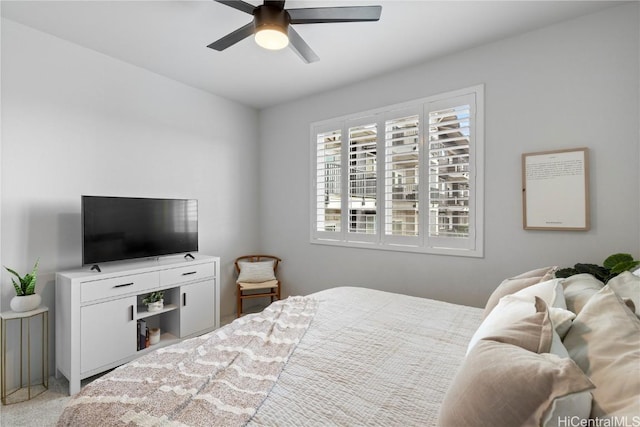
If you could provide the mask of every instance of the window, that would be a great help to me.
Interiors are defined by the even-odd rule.
[[[480,257],[483,253],[482,207],[483,193],[483,86],[470,88],[364,113],[312,124],[312,192],[311,242],[315,243]]]

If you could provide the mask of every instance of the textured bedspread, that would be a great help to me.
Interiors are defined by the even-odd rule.
[[[469,340],[481,322],[482,309],[360,288],[335,288],[312,295],[320,304],[309,329],[281,374],[278,382],[248,425],[291,426],[357,426],[368,425],[391,426],[436,426],[439,407],[446,391],[463,359]]]
[[[318,304],[313,298],[293,297],[273,304],[261,313],[244,317],[222,329],[175,345],[159,349],[121,367],[93,382],[71,401],[58,421],[58,425],[83,426],[138,425],[145,426],[161,425],[172,426],[191,425],[206,426],[219,425],[224,426],[243,425],[249,420],[273,386],[292,352],[306,331]]]
[[[273,304],[261,314],[246,316],[210,334],[158,350],[119,368],[92,383],[70,402],[59,421],[59,425],[88,426],[126,425],[207,426],[301,426],[305,425],[330,426],[434,426],[442,399],[464,356],[468,342],[480,323],[482,310],[442,302],[361,288],[342,287],[326,290],[307,297],[293,297]]]

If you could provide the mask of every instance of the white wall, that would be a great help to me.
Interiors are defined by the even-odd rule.
[[[236,255],[254,250],[258,233],[257,210],[257,111],[182,84],[10,21],[2,19],[2,91],[1,236],[2,264],[26,273],[40,257],[40,271],[37,290],[43,297],[43,303],[51,308],[50,354],[53,360],[54,272],[79,267],[81,263],[80,198],[81,194],[194,198],[199,200],[200,253],[222,256],[222,316],[235,312],[232,260]],[[0,308],[6,311],[14,293],[8,273],[2,270]]]
[[[639,151],[639,62],[638,3],[608,10],[460,53],[337,90],[261,111],[260,124],[262,174],[260,231],[263,250],[283,257],[281,274],[285,294],[305,294],[338,285],[358,285],[480,306],[502,279],[529,269],[549,265],[569,266],[577,262],[601,263],[610,253],[621,251],[640,256],[638,155]],[[478,259],[313,245],[309,243],[309,126],[311,122],[419,98],[481,83],[485,83],[485,258]],[[522,230],[521,185],[521,153],[582,146],[589,147],[591,159],[591,209],[592,229],[587,232],[529,231]]]

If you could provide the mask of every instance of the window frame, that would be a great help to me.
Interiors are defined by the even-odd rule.
[[[465,88],[375,109],[311,123],[310,128],[310,243],[325,245],[472,257],[483,257],[484,245],[484,85],[480,84]],[[470,107],[469,190],[469,236],[464,238],[449,238],[428,236],[429,202],[429,111],[446,106],[457,106],[456,101],[467,99]],[[387,178],[386,161],[386,122],[409,112],[417,113],[419,117],[418,145],[419,149],[418,196],[418,236],[387,235],[385,231],[387,227],[385,215],[387,210],[385,189]],[[349,233],[349,127],[377,122],[376,183],[376,234]],[[318,231],[317,176],[318,134],[331,131],[341,131],[341,231]]]

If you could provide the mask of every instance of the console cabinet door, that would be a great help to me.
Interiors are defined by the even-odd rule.
[[[205,281],[184,286],[181,287],[180,329],[180,336],[183,337],[213,328],[215,324],[215,280],[211,279]]]
[[[136,296],[81,307],[81,348],[80,369],[81,373],[93,370],[130,356],[136,352],[137,327],[133,311],[136,304]]]

